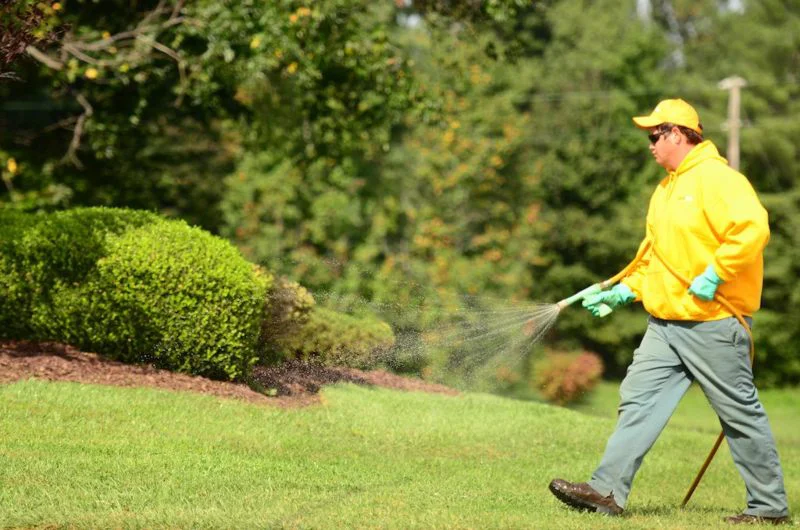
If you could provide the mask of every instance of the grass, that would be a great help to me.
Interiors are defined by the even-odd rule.
[[[603,384],[595,399],[576,411],[481,394],[452,397],[344,385],[326,389],[323,405],[299,410],[283,410],[203,396],[155,390],[27,381],[0,387],[0,527],[93,528],[633,528],[714,528],[723,516],[742,510],[745,491],[725,449],[721,451],[686,511],[676,508],[713,442],[716,427],[699,394],[691,392],[641,468],[625,517],[613,518],[570,511],[558,503],[546,489],[553,476],[583,481],[595,466],[613,426],[616,386]],[[800,400],[800,390],[763,392],[763,399],[775,429],[790,495],[800,489],[800,437],[793,428]],[[799,508],[796,498],[789,497],[794,512]]]

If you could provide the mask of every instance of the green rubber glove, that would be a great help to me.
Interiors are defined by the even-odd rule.
[[[712,265],[708,265],[703,273],[694,278],[688,290],[689,293],[703,300],[708,301],[713,300],[718,286],[724,282],[716,273]]]
[[[628,286],[621,282],[610,289],[587,297],[583,300],[582,305],[596,317],[601,317],[601,306],[604,304],[613,310],[618,307],[623,306],[635,300],[636,296]]]

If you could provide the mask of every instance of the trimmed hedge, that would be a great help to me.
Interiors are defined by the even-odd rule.
[[[309,315],[316,303],[311,293],[298,283],[285,277],[279,277],[274,280],[268,296],[267,305],[267,318],[262,322],[261,341],[267,346],[275,343],[288,336],[298,333],[303,325],[307,323]]]
[[[299,326],[294,334],[277,338],[276,344],[286,357],[321,363],[327,365],[348,366],[358,368],[370,368],[381,360],[381,355],[388,351],[394,344],[395,338],[391,328],[388,324],[379,320],[359,318],[320,307],[314,307],[307,315],[307,320]]]
[[[266,362],[294,359],[365,368],[374,365],[394,343],[394,336],[388,324],[374,319],[362,319],[315,306],[313,296],[296,282],[283,278],[274,281],[268,271],[247,262],[231,244],[199,229],[146,212],[111,208],[81,208],[52,214],[27,214],[0,210],[0,296],[5,301],[0,308],[0,338],[62,341],[125,362],[147,362],[168,369],[216,378],[244,379],[250,368],[260,358]]]
[[[34,305],[48,305],[52,287],[59,282],[76,282],[85,277],[94,266],[96,261],[106,253],[106,235],[119,234],[130,228],[160,221],[160,217],[148,212],[122,209],[100,208],[79,208],[52,214],[30,214],[0,209],[0,296],[4,301],[0,310],[0,331],[5,337],[22,338],[33,338],[36,334],[31,322]]]
[[[257,344],[271,277],[246,261],[231,243],[179,221],[166,220],[146,212],[100,208],[86,208],[26,219],[1,214],[0,248],[3,252],[0,273],[11,273],[0,285],[0,294],[13,302],[0,310],[0,322],[11,322],[16,314],[21,324],[0,330],[4,337],[67,342],[125,362],[149,362],[163,368],[216,378],[242,379],[257,358]]]
[[[25,278],[25,270],[17,257],[19,243],[25,231],[36,225],[36,219],[32,216],[14,211],[0,210],[0,334],[7,336],[23,336],[29,333],[30,304],[33,294],[32,286]]]

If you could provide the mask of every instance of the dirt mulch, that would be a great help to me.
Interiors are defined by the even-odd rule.
[[[106,359],[97,354],[81,351],[71,346],[58,343],[2,340],[0,344],[0,384],[32,378],[54,381],[63,381],[131,387],[145,386],[176,391],[189,391],[283,407],[298,407],[319,403],[319,390],[325,385],[343,382],[411,391],[419,391],[458,395],[454,389],[413,378],[404,377],[384,371],[364,371],[348,368],[326,367],[298,362],[287,363],[278,367],[255,367],[253,379],[273,396],[268,396],[252,389],[244,384],[219,381],[161,370],[149,365],[132,365]]]

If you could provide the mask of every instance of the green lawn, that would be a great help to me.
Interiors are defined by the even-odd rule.
[[[324,392],[324,405],[304,409],[284,410],[190,394],[152,390],[29,381],[0,387],[0,527],[95,528],[576,528],[684,528],[721,527],[720,518],[743,508],[744,488],[725,449],[721,451],[686,511],[676,508],[713,442],[718,426],[698,393],[692,391],[642,467],[625,518],[613,518],[570,511],[551,497],[546,485],[555,476],[583,481],[591,472],[614,425],[615,386],[603,385],[593,401],[583,405],[581,412],[482,394],[468,394],[456,397],[349,386],[331,387]],[[794,513],[800,506],[792,494],[800,490],[800,435],[794,427],[800,403],[800,390],[762,393],[777,436]]]

